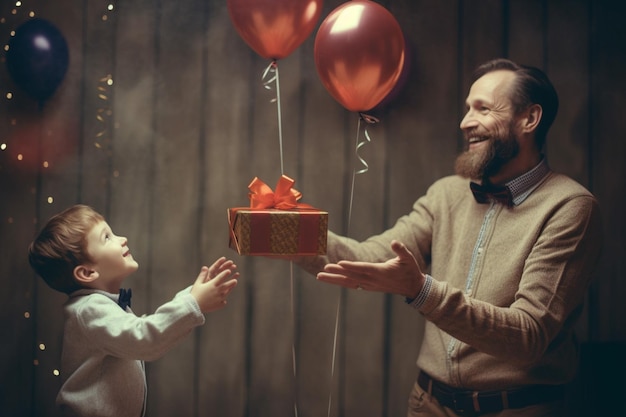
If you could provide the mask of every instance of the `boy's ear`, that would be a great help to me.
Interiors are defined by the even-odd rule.
[[[81,283],[90,283],[97,279],[99,276],[98,272],[90,268],[86,265],[80,265],[75,267],[74,272],[74,276],[77,281]]]

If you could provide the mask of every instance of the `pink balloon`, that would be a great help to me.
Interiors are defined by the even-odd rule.
[[[228,0],[227,5],[231,20],[236,29],[245,42],[260,56],[270,59],[281,59],[292,53],[310,35],[318,21],[322,11],[323,0]]]
[[[354,0],[343,4],[330,13],[322,23],[316,36],[314,48],[314,56],[318,74],[324,86],[333,97],[349,111],[366,111],[376,106],[393,88],[401,73],[404,61],[404,38],[401,28],[391,13],[379,4],[369,0],[358,1]]]

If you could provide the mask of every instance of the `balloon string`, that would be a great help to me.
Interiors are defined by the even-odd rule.
[[[278,133],[279,139],[279,147],[280,159],[281,175],[284,175],[283,152],[282,123],[279,76],[278,65],[276,60],[273,60],[264,71],[262,77],[264,88],[270,90],[272,89],[271,84],[274,83],[276,87],[276,97],[269,101],[272,102],[277,102],[277,107]]]
[[[293,368],[294,388],[294,416],[298,417],[297,396],[297,384],[296,361],[295,336],[296,336],[296,324],[295,305],[294,301],[295,297],[294,284],[293,261],[290,261],[290,275],[291,297],[291,305],[292,327],[292,364]]]
[[[346,236],[350,236],[350,228],[352,213],[353,202],[355,182],[356,175],[362,174],[368,171],[369,167],[366,161],[359,154],[359,149],[367,143],[371,143],[371,139],[366,126],[364,130],[365,141],[359,142],[359,135],[361,128],[361,120],[371,125],[376,123],[380,120],[370,115],[359,113],[359,117],[357,125],[356,138],[355,154],[358,159],[364,166],[362,169],[358,170],[354,168],[353,172],[350,197],[348,215],[348,224]],[[329,396],[328,409],[328,417],[330,417],[332,400],[332,383],[334,380],[337,344],[338,338],[338,332],[340,320],[341,302],[341,292],[337,304],[337,305],[333,343],[332,360],[331,365],[331,392]]]
[[[332,356],[331,367],[331,376],[330,391],[328,405],[328,412],[327,416],[330,417],[331,412],[333,381],[334,381],[335,369],[336,354],[338,335],[339,322],[341,305],[341,294],[340,292],[337,304],[334,333],[333,344]]]
[[[280,91],[279,74],[277,62],[274,59],[263,72],[262,79],[264,88],[271,90],[272,88],[271,84],[274,83],[276,87],[276,97],[269,101],[272,103],[277,102],[277,112],[279,145],[280,161],[281,175],[284,175],[283,152],[282,125]],[[290,275],[291,291],[290,298],[292,325],[292,363],[294,383],[295,390],[294,397],[294,417],[298,417],[297,396],[297,379],[296,356],[295,340],[296,330],[295,301],[294,288],[293,262],[290,262]]]

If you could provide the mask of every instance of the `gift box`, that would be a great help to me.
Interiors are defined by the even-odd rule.
[[[230,247],[242,255],[318,255],[325,254],[327,245],[328,213],[308,205],[297,202],[302,194],[292,188],[294,181],[288,177],[283,175],[279,181],[275,192],[256,177],[249,186],[251,207],[228,208],[228,218],[230,233]]]

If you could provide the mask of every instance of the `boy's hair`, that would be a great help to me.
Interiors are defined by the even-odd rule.
[[[75,267],[90,260],[87,250],[87,235],[96,224],[104,220],[103,216],[87,205],[75,205],[52,217],[47,223],[29,247],[29,263],[36,273],[41,276],[50,287],[58,291],[68,294],[83,287],[74,278],[74,271]]]

